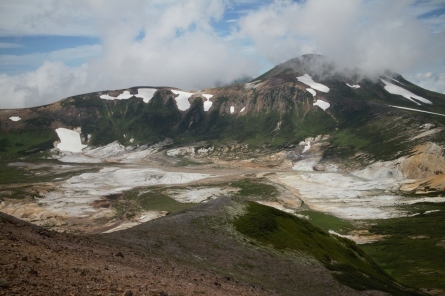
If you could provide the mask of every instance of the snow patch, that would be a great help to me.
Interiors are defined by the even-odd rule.
[[[324,110],[324,111],[330,107],[330,104],[327,102],[322,100],[318,100],[312,105],[317,106]]]
[[[81,152],[83,148],[87,147],[88,146],[81,143],[80,134],[78,131],[71,130],[64,128],[59,128],[55,130],[60,140],[60,143],[55,147],[61,151],[64,151],[76,153]]]
[[[326,86],[322,84],[314,82],[311,76],[307,74],[305,74],[302,76],[297,77],[298,80],[303,83],[307,85],[311,88],[323,92],[327,93],[330,89]]]
[[[125,91],[116,97],[111,96],[107,94],[103,95],[100,96],[101,99],[108,100],[123,100],[128,99],[134,96],[128,91]]]
[[[306,90],[311,93],[314,98],[316,95],[315,89],[314,91],[312,88],[307,88]]]
[[[360,88],[360,85],[351,85],[348,83],[345,84],[351,88],[356,89]]]
[[[9,118],[10,120],[15,122],[20,120],[22,119],[18,116],[13,116]]]
[[[213,103],[214,102],[210,101],[210,98],[214,96],[210,94],[202,94],[202,96],[207,100],[204,103],[204,111],[208,112],[211,107]]]
[[[157,90],[156,88],[141,88],[139,89],[138,90],[138,94],[134,97],[142,98],[145,103],[149,103],[149,102],[153,97]]]
[[[432,105],[432,102],[427,99],[424,98],[414,94],[411,92],[405,89],[382,79],[380,79],[385,85],[385,90],[392,94],[399,95],[400,95],[418,105],[422,105],[417,101],[428,104]]]
[[[390,107],[402,109],[413,111],[425,113],[441,116],[445,116],[445,114],[436,113],[422,110],[415,109],[403,107],[397,106],[389,105]]]
[[[230,109],[230,113],[234,113],[235,111],[234,106],[231,106]]]
[[[176,90],[170,90],[178,97],[175,97],[175,100],[177,104],[179,110],[184,111],[185,111],[190,108],[190,103],[188,99],[194,94],[192,93]]]

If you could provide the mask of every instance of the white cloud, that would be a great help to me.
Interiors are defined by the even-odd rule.
[[[97,45],[85,45],[72,48],[68,48],[45,53],[43,52],[20,55],[0,55],[0,72],[11,74],[21,73],[25,71],[29,71],[31,69],[36,69],[43,65],[46,62],[50,61],[55,62],[60,61],[69,64],[82,64],[86,62],[86,60],[99,56],[101,52],[101,46],[96,44]]]
[[[357,65],[371,74],[376,73],[389,68],[396,71],[403,72],[411,71],[420,65],[434,65],[444,60],[443,54],[445,50],[444,33],[432,34],[427,25],[413,14],[412,6],[415,1],[389,1],[377,0],[373,1],[357,0],[334,1],[326,0],[315,0],[298,3],[291,1],[275,1],[256,11],[251,12],[240,20],[238,34],[253,41],[259,52],[275,64],[305,53],[321,53],[331,58],[341,65]]]
[[[37,70],[17,75],[0,75],[0,108],[33,106],[58,100],[71,95],[97,90],[125,88],[136,85],[171,85],[187,90],[212,86],[216,81],[229,82],[246,74],[254,76],[261,65],[276,64],[308,52],[325,54],[342,65],[357,64],[371,73],[389,68],[402,73],[411,72],[419,66],[440,65],[445,51],[443,25],[445,21],[441,15],[419,20],[415,17],[431,12],[441,6],[440,0],[421,1],[426,5],[418,5],[416,1],[378,0],[346,0],[342,1],[312,0],[297,2],[288,0],[257,3],[252,0],[130,0],[126,1],[84,0],[15,0],[0,2],[0,36],[45,35],[82,36],[94,36],[100,38],[102,44],[61,50],[50,53],[36,53],[23,56],[0,56],[0,63],[3,68],[16,69],[32,66]],[[219,36],[215,23],[238,27],[228,35]],[[227,11],[231,12],[230,20],[222,21]],[[85,65],[78,67],[67,67],[82,61]],[[248,11],[232,11],[239,5]],[[444,70],[430,70],[439,74]],[[230,22],[240,16],[235,23]]]
[[[45,62],[38,70],[19,75],[11,76],[4,74],[0,74],[0,91],[2,95],[1,108],[16,108],[36,106],[50,103],[60,99],[71,95],[78,94],[79,89],[87,91],[86,84],[86,66],[74,68],[68,67],[60,62]]]
[[[256,67],[254,61],[247,58],[243,52],[235,50],[230,43],[219,37],[211,25],[213,21],[221,20],[226,5],[225,1],[190,0],[184,1],[160,1],[152,1],[148,7],[145,1],[116,2],[102,1],[84,1],[85,5],[90,12],[83,15],[92,27],[90,31],[99,31],[102,44],[100,48],[96,46],[62,50],[46,54],[33,54],[21,57],[13,56],[3,56],[4,65],[16,66],[35,63],[42,60],[47,61],[35,71],[18,75],[2,75],[0,81],[0,92],[4,93],[0,108],[33,106],[58,100],[75,94],[106,89],[117,89],[140,85],[162,86],[168,85],[186,89],[194,89],[213,86],[216,81],[227,82],[246,74],[252,74]],[[60,17],[70,18],[69,9],[81,5],[76,2],[66,1],[67,7],[63,6],[56,1],[50,12],[44,13],[55,22],[61,21]],[[69,67],[59,61],[67,63],[77,58],[89,58],[83,67]],[[88,14],[95,14],[96,18],[93,22],[87,18]],[[77,22],[81,15],[80,11],[73,19]],[[81,32],[81,26],[76,29]]]

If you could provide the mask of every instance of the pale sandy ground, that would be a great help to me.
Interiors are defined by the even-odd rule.
[[[40,197],[21,200],[8,198],[15,188],[0,187],[0,195],[6,198],[0,205],[0,211],[4,212],[37,224],[52,227],[58,230],[74,229],[86,232],[92,231],[97,232],[102,220],[108,223],[103,229],[109,232],[124,229],[166,215],[166,212],[158,211],[143,212],[129,220],[109,220],[115,214],[112,208],[98,206],[98,202],[106,200],[109,195],[117,195],[134,188],[150,188],[150,186],[163,186],[167,188],[164,193],[180,203],[202,203],[219,197],[232,195],[239,189],[230,186],[230,181],[246,178],[254,179],[274,185],[280,191],[275,200],[263,200],[257,202],[297,215],[303,204],[313,210],[330,214],[349,221],[383,219],[419,214],[407,212],[400,207],[421,202],[445,202],[445,197],[405,197],[398,194],[400,186],[406,186],[407,181],[403,178],[398,162],[377,162],[362,170],[346,174],[339,171],[335,164],[323,165],[327,171],[313,171],[321,158],[320,154],[324,138],[316,137],[300,143],[301,155],[299,161],[290,161],[284,152],[260,157],[254,160],[225,160],[199,156],[200,161],[204,160],[203,165],[194,165],[187,167],[179,167],[168,165],[159,165],[160,161],[174,164],[178,157],[183,157],[193,149],[188,147],[160,152],[168,142],[140,148],[126,148],[117,143],[94,149],[84,149],[83,153],[71,154],[63,153],[59,155],[61,161],[74,160],[72,164],[45,163],[41,164],[23,163],[13,163],[9,165],[22,167],[36,174],[56,172],[72,172],[74,176],[60,180],[56,178],[50,183],[31,185],[37,188],[42,187],[39,192]],[[342,234],[358,242],[364,242],[376,239],[363,232]],[[96,168],[97,172],[85,173],[75,172],[89,167]],[[267,166],[268,161],[282,162],[281,166],[273,167]],[[181,188],[176,185],[195,185]],[[90,164],[85,164],[85,159],[89,160]],[[263,166],[258,160],[264,161]]]

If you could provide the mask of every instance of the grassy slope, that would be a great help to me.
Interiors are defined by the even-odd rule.
[[[420,288],[445,290],[445,283],[443,280],[445,277],[445,235],[445,204],[432,204],[425,203],[415,205],[416,212],[424,213],[427,210],[439,210],[441,211],[409,217],[375,221],[375,225],[370,228],[370,232],[378,234],[389,235],[383,240],[368,244],[362,246],[364,250],[391,275],[402,283]]]
[[[234,223],[237,230],[246,235],[262,243],[270,245],[277,249],[286,249],[311,255],[332,271],[337,271],[334,275],[340,282],[358,290],[378,290],[388,292],[395,295],[417,295],[417,293],[403,288],[399,285],[364,253],[355,243],[346,239],[331,236],[319,228],[306,221],[275,209],[252,202],[250,202],[247,209],[247,213],[239,217]]]

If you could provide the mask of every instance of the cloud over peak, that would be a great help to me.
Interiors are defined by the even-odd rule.
[[[168,85],[188,89],[211,87],[217,81],[226,83],[245,75],[257,76],[272,66],[309,52],[323,54],[341,66],[357,65],[370,74],[389,69],[402,73],[423,73],[432,66],[434,72],[445,73],[444,15],[445,5],[440,0],[409,1],[387,0],[346,0],[342,1],[320,0],[295,1],[205,0],[142,0],[116,1],[78,0],[37,1],[15,0],[0,3],[0,74],[0,92],[4,94],[0,102],[0,108],[32,106],[52,102],[68,96],[91,91],[122,88],[138,85]],[[45,52],[30,52],[26,54],[2,54],[2,50],[25,49],[20,43],[21,36],[91,36],[98,39],[97,44],[82,45]]]

